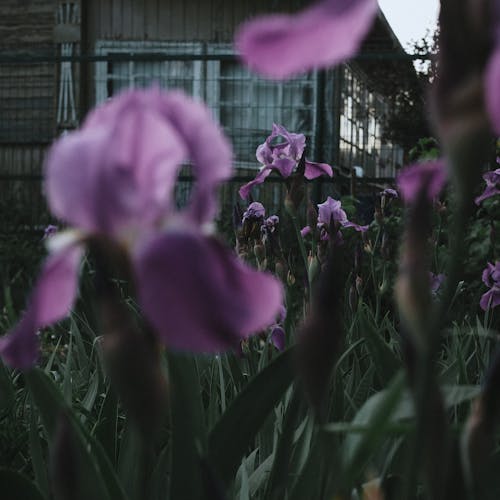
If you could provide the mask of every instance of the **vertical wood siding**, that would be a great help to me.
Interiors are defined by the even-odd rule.
[[[90,4],[91,17],[89,25],[90,39],[95,41],[100,39],[204,41],[231,42],[236,28],[244,20],[258,13],[277,11],[295,11],[306,1],[302,0],[283,0],[279,1],[261,0],[107,0],[88,0]]]

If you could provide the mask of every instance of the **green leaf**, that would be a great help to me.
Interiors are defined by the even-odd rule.
[[[29,480],[18,472],[1,468],[0,471],[0,493],[2,500],[44,500],[43,496],[35,485]]]
[[[9,411],[14,403],[15,399],[14,389],[12,381],[5,367],[0,360],[0,413],[4,411]]]
[[[31,414],[31,419],[29,433],[29,443],[31,459],[36,482],[38,486],[45,495],[48,495],[50,491],[48,478],[47,467],[43,455],[41,443],[41,438],[39,434],[38,423],[38,416],[33,408]]]
[[[202,498],[203,486],[203,481],[200,456],[206,445],[206,434],[197,367],[195,359],[188,356],[168,354],[168,368],[170,376],[171,400],[170,399],[172,427],[172,463],[170,487],[170,496],[171,500],[184,498],[189,499],[197,499]]]
[[[294,379],[294,373],[292,360],[295,352],[292,348],[281,354],[251,380],[236,397],[211,431],[209,437],[209,461],[220,478],[227,483],[231,481],[250,445],[264,423],[268,415],[278,403]]]
[[[48,436],[49,443],[56,452],[56,460],[60,460],[59,465],[64,467],[66,473],[69,469],[74,477],[67,477],[68,481],[64,486],[70,489],[60,498],[71,498],[71,500],[87,500],[92,497],[101,500],[125,500],[125,497],[104,451],[98,442],[86,431],[77,418],[65,402],[60,392],[51,380],[41,370],[35,369],[25,374],[26,381],[35,402],[40,412],[42,422]]]
[[[365,304],[359,310],[360,331],[366,340],[366,344],[372,358],[375,369],[382,385],[385,386],[397,372],[401,365],[395,353],[387,343],[382,334],[383,330],[377,327],[375,320],[371,312]]]
[[[343,478],[348,486],[351,480],[362,472],[362,468],[375,449],[379,446],[380,441],[385,438],[385,430],[395,411],[402,396],[405,384],[405,378],[402,373],[398,373],[391,383],[389,388],[374,395],[362,406],[352,421],[353,425],[369,425],[369,430],[365,433],[361,435],[348,435],[344,444],[344,448],[343,452],[345,468],[343,474]]]

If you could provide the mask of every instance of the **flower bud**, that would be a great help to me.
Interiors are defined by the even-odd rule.
[[[262,243],[259,242],[254,245],[253,250],[255,256],[259,262],[263,261],[264,260],[266,256],[266,252],[265,247]]]
[[[285,281],[286,277],[286,267],[285,263],[282,260],[278,260],[275,264],[275,273],[281,281]]]
[[[290,272],[292,271],[288,271],[287,278],[287,282],[288,286],[292,286],[294,285],[296,280],[294,275]]]

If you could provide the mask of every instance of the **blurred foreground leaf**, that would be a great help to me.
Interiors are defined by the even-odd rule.
[[[85,429],[65,402],[60,391],[43,371],[35,369],[25,375],[27,383],[33,398],[40,412],[42,423],[46,431],[51,449],[56,452],[53,477],[58,478],[54,488],[58,493],[57,498],[76,500],[87,500],[91,498],[102,500],[125,500],[125,496],[106,454],[98,441],[93,438]]]

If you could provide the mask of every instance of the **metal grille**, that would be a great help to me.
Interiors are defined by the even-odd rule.
[[[360,75],[347,77],[348,71],[332,70],[321,74],[313,73],[281,84],[260,79],[243,68],[226,45],[188,42],[129,42],[123,41],[98,41],[92,52],[81,55],[79,44],[61,44],[36,50],[3,49],[0,55],[0,189],[1,201],[0,232],[11,232],[27,229],[38,230],[50,220],[43,198],[41,180],[44,153],[53,139],[76,127],[89,109],[127,89],[155,85],[168,89],[180,88],[195,98],[206,102],[234,145],[238,180],[223,189],[223,205],[226,213],[237,199],[237,187],[253,177],[259,167],[254,152],[270,132],[273,122],[280,123],[291,131],[304,133],[308,141],[308,157],[313,160],[330,162],[340,172],[350,172],[354,165],[366,166],[366,174],[390,176],[394,170],[382,171],[370,166],[375,160],[373,153],[380,142],[380,110],[384,109],[383,99],[367,89],[367,84]],[[255,190],[256,198],[265,191],[269,203],[277,207],[282,202],[283,188],[280,182],[269,190]],[[184,203],[189,193],[190,180],[186,177],[177,188],[179,204]],[[396,146],[386,145],[386,156],[399,158],[401,154]],[[343,183],[337,180],[337,192],[349,186],[348,180]],[[321,197],[321,190],[317,188],[315,194]],[[379,106],[372,105],[378,98]]]

